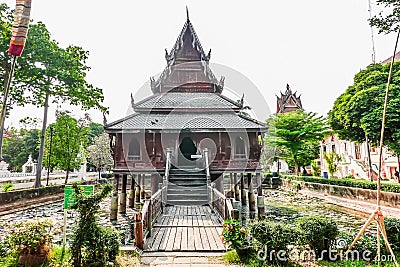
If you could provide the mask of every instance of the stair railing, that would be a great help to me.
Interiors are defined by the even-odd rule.
[[[171,149],[167,148],[166,151],[166,159],[165,172],[163,178],[163,186],[164,190],[162,192],[162,199],[164,207],[166,205],[167,197],[167,192],[169,180],[169,174],[171,167],[171,157],[172,153]]]
[[[204,161],[206,173],[206,179],[207,191],[208,197],[207,195],[208,201],[212,206],[213,198],[213,193],[211,189],[211,181],[209,165],[208,150],[207,148],[204,148],[203,152],[204,154]]]

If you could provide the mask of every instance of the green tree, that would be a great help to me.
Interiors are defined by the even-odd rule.
[[[35,129],[22,129],[18,130],[14,128],[9,131],[11,137],[4,140],[4,150],[3,152],[4,160],[9,163],[9,169],[12,171],[18,172],[22,171],[22,165],[28,160],[29,154],[33,158],[37,157],[38,153],[38,142],[39,130]]]
[[[328,121],[334,131],[338,133],[339,138],[362,143],[365,139],[366,134],[372,143],[377,143],[380,139],[380,130],[382,117],[384,97],[388,73],[390,65],[373,64],[355,75],[353,84],[340,96],[336,100],[332,109],[328,114]],[[400,63],[396,62],[393,67],[393,76],[389,92],[385,129],[385,145],[399,156],[400,154],[400,128],[398,122],[400,119]]]
[[[40,141],[40,146],[35,187],[39,187],[40,183],[47,122],[47,112],[49,103],[68,103],[72,105],[79,105],[84,109],[97,108],[104,112],[108,110],[101,104],[104,99],[102,90],[93,86],[86,81],[86,75],[90,68],[86,63],[89,53],[80,47],[71,45],[65,48],[60,47],[56,41],[52,39],[50,33],[42,22],[31,23],[25,47],[23,56],[19,58],[12,85],[12,97],[9,99],[14,99],[16,103],[22,105],[27,103],[35,105],[38,107],[44,107],[44,111]],[[8,46],[11,34],[12,16],[9,8],[5,5],[1,5],[0,8],[1,19],[0,24],[1,35],[5,38],[0,38],[1,51],[6,51]],[[5,52],[0,55],[2,69],[2,77],[5,81],[8,76],[10,63],[10,56]]]
[[[79,167],[81,162],[77,161],[77,157],[80,150],[80,145],[87,143],[88,126],[87,119],[82,119],[78,120],[70,116],[68,112],[57,112],[56,116],[57,118],[55,123],[53,126],[52,155],[52,161],[56,167],[66,171],[65,184],[67,183],[70,171],[74,169]],[[47,150],[45,158],[47,158]]]
[[[95,143],[95,138],[102,135],[104,132],[104,126],[101,124],[92,122],[89,124],[88,145],[91,145]]]
[[[101,169],[106,168],[112,167],[113,165],[113,159],[110,152],[109,137],[107,133],[104,133],[99,136],[95,138],[94,139],[94,144],[89,146],[87,149],[89,156],[89,163],[90,163],[96,167],[99,173],[99,178],[100,180],[100,175]]]
[[[328,165],[328,170],[330,177],[334,177],[334,173],[336,172],[338,168],[338,164],[341,159],[341,156],[338,154],[334,152],[330,152],[328,153],[324,152],[324,158],[326,161]]]
[[[378,28],[380,33],[389,33],[394,31],[398,31],[400,27],[400,2],[396,0],[377,0],[376,2],[378,6],[382,7],[382,10],[370,20],[370,25]],[[390,10],[390,13],[385,11]]]
[[[274,117],[271,117],[267,122],[269,126],[267,142],[271,145],[276,146],[287,152],[281,156],[287,161],[292,161],[295,168],[296,175],[298,174],[299,166],[303,165],[308,160],[307,166],[312,159],[306,160],[304,156],[306,151],[310,149],[317,148],[325,136],[331,134],[327,124],[326,119],[321,116],[319,116],[315,113],[299,110],[289,113],[278,114]]]

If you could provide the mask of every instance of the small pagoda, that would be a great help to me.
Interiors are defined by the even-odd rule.
[[[127,179],[128,175],[132,178],[131,191],[137,185],[143,189],[146,185],[142,180],[146,177],[151,177],[150,187],[152,195],[158,190],[164,179],[168,179],[168,205],[202,205],[207,203],[207,193],[203,189],[209,179],[211,183],[216,183],[219,190],[224,193],[222,175],[226,173],[243,176],[247,174],[248,180],[251,184],[251,176],[255,173],[260,179],[260,167],[259,162],[262,146],[262,133],[266,131],[265,124],[240,113],[244,102],[230,99],[222,94],[224,87],[224,77],[217,79],[210,68],[211,50],[206,54],[188,17],[172,49],[165,52],[166,67],[158,78],[150,77],[149,97],[136,103],[132,97],[131,102],[134,113],[128,116],[105,126],[105,130],[110,136],[110,142],[113,156],[116,191],[118,191],[119,178],[122,178],[122,189],[119,202],[120,212],[125,212]],[[115,219],[118,196],[114,195],[111,214],[111,219]],[[134,200],[128,205],[134,207]]]
[[[280,97],[276,95],[277,99],[277,109],[276,113],[286,113],[297,110],[303,110],[302,104],[301,101],[301,95],[297,96],[297,92],[293,93],[289,85],[290,84],[287,84],[285,93],[280,92]]]

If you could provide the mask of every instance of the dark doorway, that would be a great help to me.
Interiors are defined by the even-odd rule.
[[[184,137],[181,142],[180,147],[179,145],[180,154],[179,161],[179,165],[191,165],[195,164],[195,157],[193,160],[191,156],[196,154],[197,153],[197,149],[193,141],[190,137]]]

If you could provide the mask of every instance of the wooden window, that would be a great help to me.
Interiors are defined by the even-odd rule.
[[[237,137],[235,141],[235,158],[242,159],[246,158],[245,143],[242,137]]]
[[[140,144],[137,139],[133,137],[130,142],[129,144],[128,155],[128,160],[140,160],[141,153],[140,152]]]

